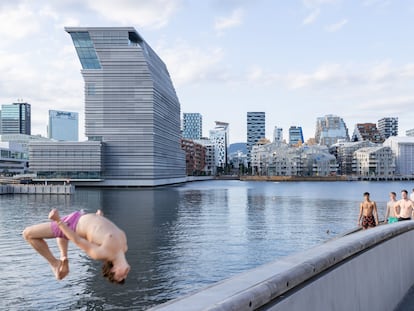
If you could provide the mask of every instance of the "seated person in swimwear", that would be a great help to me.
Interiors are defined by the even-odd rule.
[[[103,215],[99,209],[95,214],[87,214],[77,211],[71,214],[61,218],[57,210],[53,209],[49,214],[48,218],[53,221],[34,225],[26,228],[23,232],[23,236],[34,249],[49,262],[56,279],[61,280],[69,273],[69,264],[67,255],[68,245],[68,239],[80,248],[90,257],[95,260],[100,260],[104,262],[103,267],[103,274],[110,282],[122,284],[130,271],[130,267],[125,257],[127,249],[127,241],[125,233]],[[45,239],[56,238],[61,256],[58,260],[51,252]]]
[[[378,214],[376,204],[374,201],[370,201],[370,197],[369,199],[370,194],[366,191],[364,194],[364,201],[360,203],[360,210],[358,220],[358,226],[362,226],[364,230],[370,227],[374,227],[379,224],[378,218]]]
[[[414,212],[414,202],[409,199],[408,198],[408,191],[406,190],[402,190],[401,193],[401,200],[397,201],[395,205],[394,206],[396,217],[398,217],[398,221],[411,220],[413,216]],[[399,213],[398,211],[399,208]]]

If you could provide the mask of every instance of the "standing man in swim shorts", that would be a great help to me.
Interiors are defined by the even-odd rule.
[[[125,233],[103,215],[99,209],[96,214],[86,214],[80,211],[77,211],[61,218],[57,210],[53,209],[49,214],[48,218],[53,221],[30,226],[23,230],[23,235],[27,242],[42,256],[49,262],[56,279],[61,280],[69,273],[69,265],[67,256],[68,242],[70,240],[85,252],[91,259],[103,261],[103,274],[110,282],[122,284],[125,280],[130,270],[130,267],[125,257],[127,249],[127,241]],[[56,238],[61,255],[61,259],[57,259],[51,252],[45,239]]]
[[[395,214],[395,211],[394,206],[397,202],[396,197],[396,193],[394,192],[390,192],[390,201],[388,201],[385,216],[385,222],[389,223],[393,223],[398,221],[398,219]],[[398,211],[399,213],[399,208]]]
[[[370,228],[375,227],[379,223],[378,219],[378,215],[376,203],[374,201],[370,201],[370,195],[367,191],[364,194],[364,201],[360,203],[360,210],[358,220],[358,226],[362,226],[364,230]]]
[[[404,190],[401,191],[401,200],[398,201],[394,206],[396,217],[398,217],[398,221],[411,220],[413,216],[414,212],[414,202],[409,199],[408,198],[408,191],[404,189]],[[399,208],[399,212],[397,214],[397,212]]]

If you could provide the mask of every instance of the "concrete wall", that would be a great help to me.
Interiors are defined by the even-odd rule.
[[[317,246],[311,249],[262,266],[211,286],[188,296],[174,300],[153,309],[166,311],[177,310],[255,310],[259,308],[263,310],[393,310],[414,282],[414,220],[387,225],[341,237]]]

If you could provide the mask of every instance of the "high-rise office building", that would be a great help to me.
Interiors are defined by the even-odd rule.
[[[8,104],[2,105],[1,114],[1,134],[22,134],[31,135],[31,107],[29,103],[17,102],[19,103]]]
[[[61,141],[78,141],[78,113],[76,112],[59,111],[53,110],[49,110],[49,122],[47,130],[48,134],[48,138]]]
[[[183,113],[183,128],[182,137],[185,139],[189,139],[193,140],[202,138],[202,115],[199,113]]]
[[[225,122],[215,121],[216,125],[214,129],[210,131],[210,140],[214,145],[215,153],[214,158],[216,167],[225,168],[227,164],[227,150],[229,139],[229,124]]]
[[[185,181],[185,154],[181,149],[180,104],[166,66],[160,58],[133,27],[66,27],[65,29],[71,36],[82,67],[81,71],[85,84],[85,133],[89,140],[103,142],[103,185],[150,186]]]
[[[265,112],[247,112],[247,160],[249,164],[251,160],[251,152],[252,148],[260,139],[265,138]]]
[[[414,136],[414,128],[412,129],[406,130],[406,136]]]
[[[324,115],[326,116],[317,118],[316,128],[315,135],[315,140],[317,144],[323,145],[330,146],[334,144],[340,140],[345,141],[349,141],[349,136],[348,129],[345,123],[341,117],[333,115]]]
[[[273,142],[282,142],[283,140],[283,129],[276,126],[275,126],[273,134]]]
[[[302,127],[298,126],[291,126],[289,129],[289,145],[299,145],[303,143],[304,141]]]
[[[378,129],[383,139],[387,139],[391,136],[398,136],[398,117],[385,117],[379,120],[378,121]]]

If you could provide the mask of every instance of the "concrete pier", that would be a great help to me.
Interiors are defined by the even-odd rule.
[[[53,185],[21,184],[11,184],[7,185],[0,185],[0,194],[54,194],[69,195],[74,193],[75,189],[75,185]]]
[[[394,310],[414,283],[414,266],[412,262],[414,255],[414,221],[405,221],[358,232],[329,241],[313,248],[259,267],[213,285],[189,295],[166,303],[151,309],[160,311],[221,310],[291,310]]]

